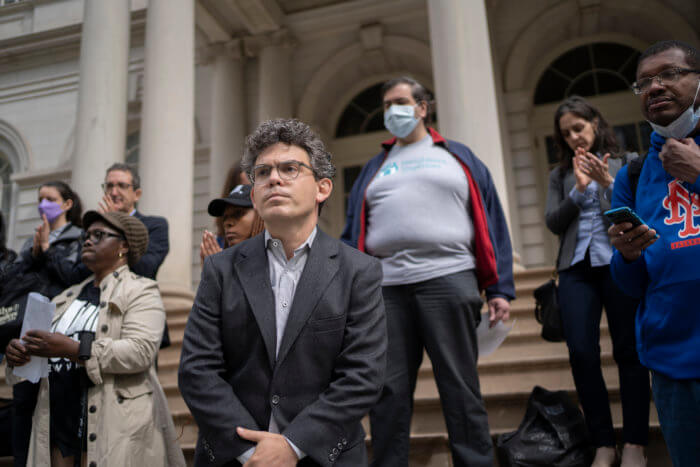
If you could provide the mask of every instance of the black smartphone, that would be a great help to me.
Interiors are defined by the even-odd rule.
[[[630,207],[625,206],[606,211],[604,214],[609,221],[614,224],[618,224],[628,222],[632,224],[633,228],[641,225],[646,224]]]

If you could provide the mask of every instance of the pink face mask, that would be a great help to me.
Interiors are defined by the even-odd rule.
[[[62,208],[58,203],[43,199],[38,206],[38,211],[40,216],[46,215],[48,222],[51,223],[57,219],[63,212]]]

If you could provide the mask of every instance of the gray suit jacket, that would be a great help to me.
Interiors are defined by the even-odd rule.
[[[179,373],[179,388],[200,429],[195,455],[195,465],[237,465],[235,458],[255,444],[237,437],[236,426],[267,431],[272,412],[281,432],[307,455],[299,465],[358,466],[367,464],[363,429],[360,422],[379,397],[385,374],[387,339],[381,288],[382,273],[379,261],[328,236],[319,229],[297,288],[277,359],[274,297],[270,283],[267,257],[262,234],[206,259],[203,267],[202,278],[185,331]]]
[[[571,265],[576,248],[579,219],[579,208],[569,196],[569,193],[575,185],[575,177],[572,169],[568,170],[562,179],[559,166],[550,172],[545,215],[545,222],[550,231],[559,236],[560,243],[559,260],[556,266],[558,271],[566,269]],[[635,152],[619,158],[610,158],[608,162],[609,172],[614,178],[622,165],[632,158],[637,156]],[[598,192],[602,213],[611,208],[611,199],[607,199],[604,195],[604,191],[600,186]],[[608,221],[604,218],[605,226],[609,227]]]

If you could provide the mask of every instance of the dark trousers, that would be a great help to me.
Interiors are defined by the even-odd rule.
[[[388,327],[387,377],[380,400],[370,412],[373,458],[372,466],[408,466],[410,426],[417,375],[425,347],[432,363],[448,432],[454,466],[484,467],[493,465],[493,452],[486,411],[481,395],[476,365],[478,349],[475,329],[478,323],[482,304],[474,271],[465,271],[414,284],[382,287]]]
[[[653,372],[652,381],[653,393],[661,427],[674,467],[696,466],[700,465],[700,379],[682,380],[674,379],[657,372]]]
[[[563,327],[569,352],[570,363],[578,396],[593,443],[598,447],[616,445],[607,389],[602,375],[600,353],[600,323],[603,305],[606,310],[608,325],[613,345],[613,356],[618,366],[623,417],[623,442],[644,445],[648,444],[650,394],[649,371],[640,364],[636,350],[635,335],[635,317],[638,301],[627,296],[614,284],[609,266],[591,267],[588,255],[583,261],[559,273],[559,300]]]
[[[27,461],[30,439],[32,428],[32,417],[36,404],[40,383],[35,384],[28,381],[23,381],[13,386],[12,436],[12,447],[15,467],[24,467]]]

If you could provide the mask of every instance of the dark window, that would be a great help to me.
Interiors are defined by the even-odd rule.
[[[586,97],[628,90],[635,79],[636,65],[639,55],[638,51],[623,45],[612,43],[594,43],[575,48],[567,52],[555,60],[540,77],[535,93],[534,105],[560,101],[574,94]]]
[[[370,132],[383,130],[383,114],[381,94],[382,82],[366,89],[354,97],[343,113],[338,123],[336,130],[336,137],[343,137]]]
[[[136,132],[132,133],[127,136],[126,147],[125,162],[130,165],[138,167],[139,163],[140,151],[140,132]]]
[[[349,197],[353,186],[361,171],[362,166],[350,166],[343,169],[344,195],[344,204],[346,215],[347,211]]]
[[[8,159],[0,152],[0,208],[5,219],[6,229],[9,228],[10,215],[12,190],[12,184],[10,178],[12,174],[12,167]]]

